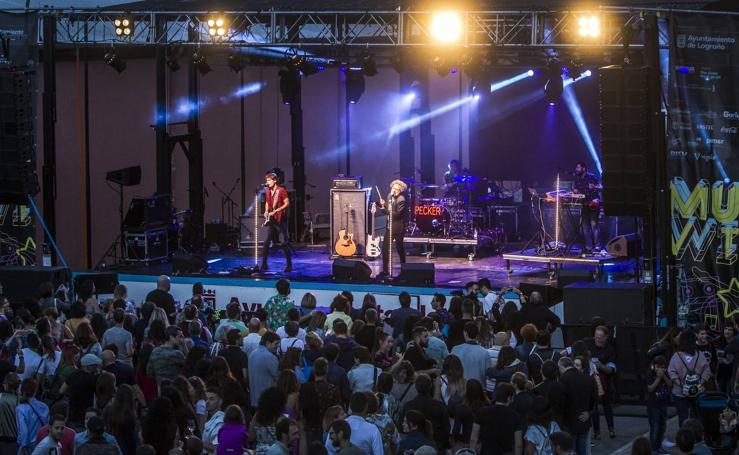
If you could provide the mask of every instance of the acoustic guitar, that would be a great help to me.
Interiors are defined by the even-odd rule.
[[[357,246],[353,239],[354,234],[349,232],[348,225],[349,227],[349,212],[351,208],[351,204],[347,204],[345,212],[345,225],[339,231],[337,240],[335,244],[335,250],[338,255],[344,257],[351,257],[357,252]]]
[[[381,255],[381,246],[382,236],[374,236],[375,228],[374,224],[375,220],[376,207],[376,203],[373,202],[371,206],[371,217],[370,230],[367,236],[366,249],[365,256],[370,259],[375,259]]]

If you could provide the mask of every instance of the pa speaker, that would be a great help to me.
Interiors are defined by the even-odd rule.
[[[99,295],[104,295],[113,294],[115,287],[119,284],[117,272],[95,272],[93,273],[84,273],[76,274],[74,278],[74,285],[75,289],[79,289],[80,284],[86,281],[91,281],[94,283],[96,292]]]
[[[592,271],[585,269],[560,269],[557,276],[557,285],[560,289],[574,283],[585,282],[593,282],[594,279]]]
[[[399,281],[409,285],[433,286],[435,283],[435,267],[433,263],[406,263],[401,265],[401,271],[399,277]]]
[[[346,282],[369,282],[371,275],[371,270],[368,264],[361,260],[351,260],[338,258],[334,260],[332,267],[332,273],[335,281]]]
[[[42,283],[49,282],[53,283],[55,290],[60,284],[65,284],[68,288],[70,287],[71,275],[68,268],[60,267],[19,266],[4,266],[0,268],[0,285],[3,295],[9,299],[12,303],[19,303],[28,298],[37,298],[36,294],[39,287]]]
[[[562,291],[559,287],[544,285],[545,284],[528,283],[520,282],[518,289],[520,290],[529,298],[532,292],[540,292],[544,298],[544,303],[549,307],[553,306],[561,302],[563,297]]]
[[[655,305],[651,299],[651,288],[647,285],[631,283],[577,283],[564,287],[564,324],[587,324],[596,316],[602,317],[610,324],[654,324],[650,317],[654,312],[650,305]]]
[[[193,254],[185,253],[187,254],[175,254],[172,256],[173,274],[177,275],[184,274],[200,274],[207,271],[208,265],[207,261],[202,256]]]
[[[613,238],[606,244],[606,250],[610,255],[620,257],[634,257],[638,256],[640,248],[640,238],[638,234],[632,233],[633,234],[620,235]]]

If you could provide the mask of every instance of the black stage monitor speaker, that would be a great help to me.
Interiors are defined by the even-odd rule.
[[[369,196],[371,189],[330,189],[331,205],[331,235],[332,255],[336,255],[333,246],[337,239],[339,230],[343,229],[347,229],[349,233],[353,234],[354,241],[357,246],[357,251],[353,257],[362,257],[365,252],[365,246],[367,231],[367,217]]]
[[[545,284],[528,283],[520,282],[518,289],[522,291],[527,298],[531,295],[532,292],[537,291],[543,295],[545,304],[550,307],[555,305],[562,301],[563,297],[562,291],[559,287],[544,285]]]
[[[208,267],[208,263],[202,256],[194,254],[186,253],[183,254],[179,253],[172,256],[173,274],[177,275],[186,274],[200,274],[206,272]]]
[[[577,283],[564,287],[564,324],[589,324],[594,316],[604,317],[609,324],[646,324],[650,325],[655,322],[649,320],[654,312],[650,306],[655,304],[651,298],[651,286],[635,283]]]
[[[371,276],[371,270],[368,264],[361,260],[353,260],[338,258],[334,260],[332,267],[332,273],[334,281],[343,282],[358,282],[365,283],[369,281]]]
[[[79,285],[83,282],[92,280],[95,285],[95,290],[98,295],[104,295],[113,294],[115,287],[119,284],[117,272],[91,272],[89,273],[84,273],[76,274],[74,278],[74,285],[75,289],[79,289]]]
[[[406,263],[401,265],[401,269],[399,277],[399,281],[409,285],[432,286],[435,284],[435,267],[433,263]]]
[[[557,285],[559,288],[563,288],[571,284],[581,282],[594,282],[593,272],[591,270],[583,269],[560,269],[557,276]]]
[[[620,235],[613,238],[606,244],[606,250],[610,255],[620,257],[635,257],[639,254],[640,246],[640,238],[638,234],[632,233],[633,234]]]
[[[8,298],[11,302],[21,302],[26,298],[36,299],[39,286],[45,282],[49,282],[53,283],[55,290],[61,284],[65,284],[68,288],[71,283],[71,274],[68,268],[60,267],[20,266],[4,266],[0,268],[0,284],[4,296]]]

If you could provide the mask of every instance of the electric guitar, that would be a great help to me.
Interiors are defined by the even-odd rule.
[[[367,258],[374,259],[381,255],[381,245],[382,237],[374,235],[375,229],[375,224],[376,203],[373,202],[371,206],[371,223],[371,227],[369,232],[367,236],[366,249],[365,254]]]
[[[346,222],[343,228],[339,230],[338,239],[335,244],[335,250],[338,255],[344,257],[349,257],[354,255],[357,251],[357,247],[353,239],[354,234],[349,232],[348,225],[349,227],[349,212],[352,206],[347,203],[345,212]]]

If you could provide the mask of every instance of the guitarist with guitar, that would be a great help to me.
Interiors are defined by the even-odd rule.
[[[286,260],[286,264],[285,273],[291,272],[292,268],[291,255],[289,245],[288,220],[287,211],[290,204],[287,191],[284,187],[278,184],[278,178],[276,174],[269,172],[265,177],[266,185],[264,214],[265,220],[263,226],[267,228],[267,233],[264,241],[262,259],[261,271],[269,270],[267,262],[271,242],[279,243],[281,233],[283,237],[282,248],[284,252]]]
[[[390,193],[388,196],[389,204],[378,194],[380,198],[380,203],[379,207],[380,211],[388,216],[388,220],[393,220],[386,226],[386,233],[383,240],[383,268],[382,275],[388,276],[390,272],[391,246],[389,238],[395,243],[396,250],[400,258],[400,263],[403,264],[406,258],[403,242],[409,215],[409,209],[405,193],[407,189],[407,185],[402,180],[394,180],[390,186]]]

